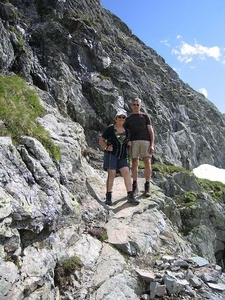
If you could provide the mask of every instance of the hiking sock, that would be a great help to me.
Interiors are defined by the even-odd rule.
[[[106,195],[106,199],[105,203],[108,205],[112,205],[112,192],[107,192]]]
[[[134,180],[132,186],[132,190],[135,195],[138,191],[138,187],[137,180]]]
[[[148,181],[146,181],[145,186],[145,192],[144,193],[146,197],[152,196],[151,195],[150,188],[150,182]]]

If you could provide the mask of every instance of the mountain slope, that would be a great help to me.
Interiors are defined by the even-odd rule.
[[[61,112],[70,116],[72,120],[79,122],[85,128],[87,139],[89,144],[94,142],[91,138],[101,132],[106,125],[112,122],[116,110],[121,107],[130,112],[129,103],[133,97],[138,96],[143,100],[144,108],[151,116],[156,134],[156,154],[155,159],[167,163],[179,165],[191,170],[200,164],[207,163],[224,168],[225,164],[224,153],[225,125],[224,116],[202,95],[180,80],[178,76],[155,51],[140,41],[120,19],[102,7],[99,1],[39,1],[13,1],[1,3],[2,31],[2,58],[0,66],[1,72],[11,71],[24,77],[39,88],[50,93]],[[98,147],[96,142],[93,147]]]

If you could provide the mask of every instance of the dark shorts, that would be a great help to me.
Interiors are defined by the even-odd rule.
[[[109,169],[114,170],[118,170],[124,167],[128,167],[128,164],[126,158],[119,159],[114,155],[108,152],[104,152],[104,161],[103,166],[104,170],[108,170]]]

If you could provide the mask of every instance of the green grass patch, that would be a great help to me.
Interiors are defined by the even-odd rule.
[[[63,268],[68,270],[71,273],[81,268],[82,264],[82,263],[79,257],[74,256],[74,257],[69,258],[61,262],[61,264]]]
[[[174,198],[179,207],[189,207],[193,205],[196,205],[199,201],[199,197],[198,193],[196,193],[192,191],[187,191],[182,195],[176,195]]]
[[[55,285],[59,287],[61,293],[65,290],[67,286],[70,286],[70,278],[73,273],[74,275],[74,272],[81,269],[83,265],[80,258],[75,256],[58,262],[56,265],[54,272],[54,279]]]
[[[201,188],[201,190],[207,193],[213,197],[213,199],[218,200],[218,201],[225,200],[225,185],[221,182],[215,181],[211,181],[207,179],[205,179],[197,178],[197,182],[198,182]]]
[[[60,151],[58,147],[52,141],[49,133],[42,125],[38,123],[37,118],[45,115],[46,113],[45,109],[41,105],[38,96],[35,91],[29,88],[28,87],[23,79],[15,75],[13,76],[0,76],[0,136],[10,136],[13,142],[17,145],[22,143],[22,136],[30,136],[35,138],[40,141],[52,157],[57,160],[60,160]]]
[[[173,165],[156,164],[152,164],[152,171],[160,172],[162,174],[172,175],[173,173],[178,172],[191,172],[186,169],[185,168]]]

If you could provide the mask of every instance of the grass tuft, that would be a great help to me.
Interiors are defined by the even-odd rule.
[[[22,136],[30,136],[35,138],[41,142],[45,148],[54,159],[60,160],[60,151],[58,147],[52,141],[49,133],[42,125],[38,123],[37,118],[45,115],[46,113],[45,109],[41,105],[38,96],[35,91],[28,88],[25,81],[21,78],[15,75],[11,76],[0,76],[0,136],[10,136],[13,142],[17,145],[22,143]]]

